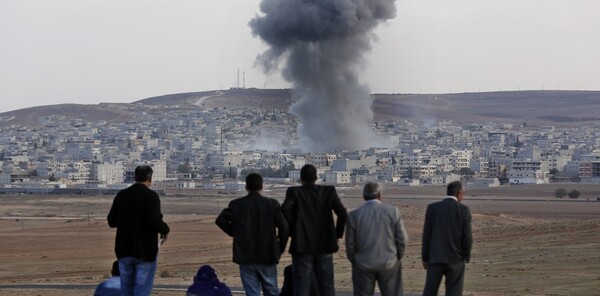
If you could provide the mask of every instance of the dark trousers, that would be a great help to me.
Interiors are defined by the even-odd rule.
[[[333,258],[331,254],[310,255],[298,254],[292,254],[293,281],[294,293],[295,296],[310,296],[311,282],[313,276],[316,277],[318,289],[321,296],[335,296],[333,262]]]
[[[460,262],[445,264],[429,264],[427,269],[425,286],[423,296],[437,296],[442,277],[443,275],[445,278],[445,284],[446,296],[463,296],[463,290],[465,267],[465,262]]]
[[[352,264],[352,271],[353,293],[354,296],[370,296],[374,295],[375,283],[376,281],[382,296],[403,296],[402,277],[401,263],[399,259],[391,269],[375,271],[363,269],[355,263]]]

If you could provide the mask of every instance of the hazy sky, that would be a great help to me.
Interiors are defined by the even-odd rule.
[[[254,65],[256,56],[266,48],[260,40],[253,37],[247,24],[259,11],[260,0],[189,0],[183,1],[125,0],[0,0],[0,112],[33,106],[63,103],[96,104],[102,102],[129,102],[165,94],[229,88],[236,85],[237,69],[245,73],[246,87],[279,88],[289,86],[277,75],[267,77]],[[397,0],[397,17],[377,28],[378,39],[367,59],[361,80],[370,86],[372,92],[401,92],[434,93],[531,89],[569,89],[600,90],[600,0],[461,0],[457,1]]]

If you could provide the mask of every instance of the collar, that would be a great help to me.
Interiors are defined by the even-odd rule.
[[[456,201],[457,203],[458,201],[458,199],[454,196],[447,196],[443,199],[452,199]]]
[[[375,203],[382,204],[382,202],[380,200],[376,199],[373,199],[365,201],[365,204]]]
[[[246,196],[250,197],[261,196],[262,196],[260,192],[261,191],[250,191],[252,192],[248,192]]]

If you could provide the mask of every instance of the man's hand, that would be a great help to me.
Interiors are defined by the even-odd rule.
[[[168,238],[168,234],[160,234],[160,245],[164,244],[164,243],[167,239]]]
[[[422,261],[423,268],[426,270],[428,269],[428,262],[426,261]]]

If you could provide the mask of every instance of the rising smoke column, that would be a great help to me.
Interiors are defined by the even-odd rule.
[[[364,54],[371,49],[372,31],[378,23],[396,17],[395,0],[263,0],[260,5],[263,15],[255,17],[249,24],[255,36],[259,36],[271,47],[257,58],[267,72],[273,72],[281,61],[285,62],[282,71],[283,77],[292,84],[298,100],[290,107],[290,112],[300,118],[301,123],[298,127],[302,149],[314,152],[321,152],[339,150],[357,150],[371,146],[373,137],[370,125],[373,115],[371,108],[372,100],[368,86],[359,82],[358,73],[364,66]]]

